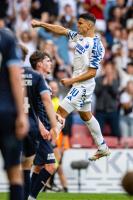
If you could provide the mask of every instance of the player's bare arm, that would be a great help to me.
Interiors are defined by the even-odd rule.
[[[38,117],[39,125],[39,127],[40,133],[43,138],[43,139],[48,140],[52,139],[51,138],[51,136],[49,132],[44,126]]]
[[[21,139],[22,138],[27,134],[29,126],[28,125],[28,121],[26,115],[24,114],[23,103],[23,96],[21,75],[20,68],[17,67],[19,66],[13,66],[9,68],[10,79],[11,83],[12,90],[16,104],[17,108],[17,112],[16,127],[16,133],[18,137],[19,138]]]
[[[45,28],[47,30],[60,35],[67,35],[68,34],[68,30],[65,28],[61,26],[57,25],[49,24],[50,23],[45,23],[40,21],[34,20],[32,20],[31,24],[33,28],[40,27]]]
[[[53,106],[50,95],[48,94],[50,93],[45,93],[41,95],[41,98],[44,105],[49,119],[51,124],[51,127],[56,127],[57,119],[56,121],[56,116]]]
[[[76,77],[72,78],[65,78],[61,80],[61,83],[65,86],[69,86],[74,84],[75,83],[85,81],[92,78],[96,76],[96,71],[98,71],[94,68],[89,68],[88,71]]]

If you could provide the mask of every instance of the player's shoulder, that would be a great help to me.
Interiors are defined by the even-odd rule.
[[[33,69],[31,68],[33,67],[24,67],[25,71],[25,73],[29,73],[32,74],[32,77],[37,80],[42,79],[43,79],[43,77],[40,73]]]
[[[96,50],[100,56],[101,54],[104,55],[105,53],[105,49],[102,42],[101,37],[99,35],[95,35],[95,37],[93,39],[93,50]]]
[[[68,30],[67,34],[69,39],[74,40],[72,39],[77,38],[78,34],[78,32],[68,29]]]
[[[11,30],[7,28],[0,28],[0,36],[1,34],[2,41],[6,41],[9,42],[9,40],[15,40],[15,36]]]

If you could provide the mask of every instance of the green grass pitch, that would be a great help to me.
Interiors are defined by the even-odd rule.
[[[133,200],[133,197],[130,197],[124,194],[89,194],[73,193],[41,193],[37,199],[38,200]],[[7,199],[7,194],[5,193],[0,193],[0,200],[7,200],[8,198]]]

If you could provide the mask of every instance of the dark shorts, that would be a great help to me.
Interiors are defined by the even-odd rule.
[[[2,153],[2,155],[4,159],[4,165],[5,169],[8,169],[19,164],[20,164],[21,144],[22,145],[21,141],[18,140],[15,135],[15,127],[16,115],[13,113],[0,113],[0,149]]]
[[[23,156],[28,157],[33,156],[36,152],[38,144],[37,140],[33,137],[32,137],[34,133],[31,133],[31,131],[28,135],[28,137],[27,135],[23,141],[23,149],[22,147],[23,152]]]
[[[36,154],[34,161],[34,165],[39,165],[50,164],[55,163],[55,157],[53,151],[53,149],[51,145],[51,142],[47,140],[44,140],[40,135],[39,140],[39,144],[37,149]]]

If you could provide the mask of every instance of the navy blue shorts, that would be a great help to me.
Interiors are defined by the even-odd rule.
[[[36,152],[38,144],[37,140],[33,137],[33,135],[34,133],[29,132],[28,137],[27,135],[23,141],[23,149],[22,147],[23,154],[25,157],[29,157],[34,155]]]
[[[53,151],[53,149],[51,145],[51,142],[47,140],[44,140],[40,135],[39,139],[39,143],[36,153],[34,161],[34,165],[38,165],[41,166],[39,165],[50,164],[55,163],[55,157]]]
[[[0,149],[2,153],[3,159],[4,157],[4,165],[5,169],[8,169],[19,164],[20,164],[20,160],[21,148],[22,142],[17,139],[15,135],[15,127],[16,115],[13,113],[0,113]]]

